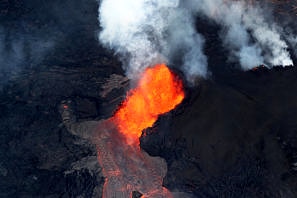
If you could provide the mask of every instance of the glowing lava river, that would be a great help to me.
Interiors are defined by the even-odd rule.
[[[166,65],[162,64],[146,69],[140,77],[136,87],[128,92],[126,99],[111,119],[102,121],[96,128],[96,132],[92,139],[96,143],[98,155],[98,159],[101,166],[103,174],[105,178],[105,183],[103,189],[103,198],[131,198],[133,191],[137,191],[142,194],[142,198],[165,198],[172,197],[172,193],[162,186],[163,179],[167,171],[167,166],[165,160],[159,157],[154,157],[150,156],[139,147],[139,137],[141,136],[142,130],[153,125],[159,115],[167,112],[175,108],[184,99],[184,94],[182,82],[175,74],[170,71]]]

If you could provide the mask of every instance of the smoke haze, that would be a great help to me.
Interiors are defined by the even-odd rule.
[[[288,51],[288,45],[285,40],[282,28],[273,22],[272,15],[269,9],[262,8],[257,4],[248,4],[244,1],[206,0],[191,0],[186,2],[182,2],[178,0],[172,1],[167,0],[163,1],[153,0],[128,0],[124,2],[120,2],[115,0],[103,0],[99,9],[99,19],[102,30],[99,36],[100,41],[105,45],[115,50],[120,56],[126,68],[127,74],[130,78],[133,78],[146,67],[162,62],[170,64],[179,56],[182,60],[181,69],[185,74],[189,82],[194,77],[200,76],[205,77],[207,74],[207,58],[203,52],[204,38],[199,32],[199,26],[195,28],[195,16],[200,15],[218,24],[221,28],[221,38],[224,45],[230,52],[229,60],[233,62],[238,62],[243,70],[247,70],[259,65],[265,64],[268,68],[278,65],[286,66],[294,64]]]
[[[19,33],[10,33],[7,29],[0,27],[0,86],[0,90],[4,84],[12,78],[17,76],[19,72],[26,67],[30,67],[30,65],[34,65],[40,63],[46,53],[54,46],[54,42],[52,40],[25,34]]]
[[[81,56],[74,56],[82,51],[88,51],[83,48],[87,42],[96,43],[96,39],[93,33],[98,30],[97,11],[98,3],[94,1],[72,0],[58,1],[60,0],[43,1],[29,0],[5,1],[0,2],[0,90],[7,86],[12,79],[17,79],[20,75],[41,67],[48,68],[52,65],[71,65],[83,63],[86,64],[86,60],[82,61]],[[86,46],[86,49],[94,48],[98,50],[98,44]],[[71,58],[66,59],[63,55]]]

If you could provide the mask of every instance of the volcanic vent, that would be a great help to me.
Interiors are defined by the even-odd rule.
[[[167,112],[173,109],[183,100],[184,96],[183,88],[181,80],[177,78],[177,76],[171,72],[167,66],[163,64],[159,64],[152,67],[147,68],[144,73],[140,77],[138,84],[137,82],[137,87],[129,91],[126,99],[121,106],[114,116],[114,120],[118,127],[121,133],[125,135],[129,144],[134,143],[138,144],[140,135],[144,129],[152,126],[157,119],[159,115]]]
[[[208,62],[213,68],[213,54],[209,54],[204,48],[205,43],[209,40],[203,32],[205,28],[196,23],[197,17],[216,25],[216,40],[225,51],[219,56],[226,56],[228,64],[235,65],[242,70],[250,70],[260,65],[271,68],[277,65],[288,66],[293,65],[292,54],[288,49],[290,45],[296,45],[296,42],[290,43],[292,36],[281,31],[281,25],[274,22],[269,11],[261,8],[261,3],[245,1],[219,0],[192,0],[185,2],[177,0],[172,1],[168,0],[161,1],[155,0],[129,0],[121,3],[115,0],[102,0],[99,9],[99,19],[102,30],[99,35],[100,42],[115,51],[121,59],[128,78],[138,82],[137,86],[127,93],[127,97],[110,121],[116,127],[109,130],[117,135],[108,137],[111,141],[120,140],[117,144],[119,148],[126,148],[128,152],[114,152],[114,146],[98,147],[99,157],[104,170],[104,175],[108,178],[104,188],[106,198],[112,191],[129,193],[134,188],[145,195],[145,197],[169,196],[169,192],[161,188],[163,175],[154,181],[149,180],[152,175],[156,175],[157,167],[152,161],[162,164],[160,157],[156,160],[149,156],[139,148],[139,139],[143,129],[152,126],[160,114],[167,112],[172,109],[183,100],[184,96],[181,81],[163,64],[174,65],[184,74],[186,81],[190,86],[196,85],[197,79],[205,78],[212,74],[208,69]],[[136,184],[142,180],[140,169],[146,181],[152,182],[148,185]],[[108,171],[108,162],[113,161],[114,165],[113,171]],[[127,175],[133,175],[136,180],[124,180]],[[122,161],[135,159],[135,163],[122,163]],[[99,152],[111,152],[115,154],[107,154],[109,158]],[[122,171],[124,167],[133,172]],[[132,166],[139,163],[145,166]],[[163,164],[161,169],[167,166]]]
[[[102,167],[102,171],[105,178],[105,183],[103,189],[103,198],[110,198],[114,197],[121,198],[131,197],[133,191],[139,191],[143,196],[141,197],[167,198],[173,196],[166,188],[162,187],[163,177],[165,177],[167,170],[166,162],[162,158],[150,156],[139,147],[139,137],[141,136],[142,130],[153,125],[159,115],[167,112],[176,107],[184,99],[184,94],[182,82],[175,74],[171,72],[167,66],[163,64],[159,64],[148,68],[141,74],[138,82],[135,88],[128,92],[126,99],[115,114],[113,118],[101,122],[95,131],[95,134],[92,141],[97,145],[99,162]]]

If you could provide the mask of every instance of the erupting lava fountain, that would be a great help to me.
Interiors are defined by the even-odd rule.
[[[184,98],[184,92],[182,82],[165,64],[160,64],[147,68],[141,75],[136,87],[128,92],[126,100],[122,104],[117,112],[115,113],[114,120],[119,130],[126,138],[128,144],[138,144],[143,129],[151,127],[157,119],[159,115],[168,112],[173,109],[179,104],[181,103]]]

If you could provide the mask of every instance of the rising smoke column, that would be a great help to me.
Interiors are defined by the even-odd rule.
[[[256,4],[249,4],[245,1],[205,0],[192,0],[188,2],[188,8],[194,11],[194,12],[202,14],[215,21],[223,27],[223,31],[221,36],[226,47],[230,49],[232,56],[240,62],[241,66],[244,70],[250,69],[257,65],[263,64],[267,64],[268,67],[279,65],[287,66],[288,65],[294,65],[287,50],[288,46],[284,39],[282,39],[282,35],[281,28],[272,22],[272,16],[269,11],[262,9]]]
[[[99,8],[99,19],[102,30],[99,35],[100,42],[112,49],[120,56],[129,78],[133,79],[137,77],[145,68],[162,62],[170,64],[178,57],[182,59],[181,69],[186,76],[188,81],[192,81],[193,77],[207,75],[207,59],[203,52],[204,39],[202,35],[198,33],[194,25],[196,15],[203,15],[210,20],[214,21],[222,27],[221,38],[225,47],[229,49],[230,53],[229,59],[233,61],[238,61],[244,70],[250,69],[258,65],[265,64],[269,67],[280,65],[286,66],[293,65],[288,49],[288,45],[283,38],[284,36],[280,26],[274,23],[270,12],[256,3],[250,4],[243,0],[190,0],[182,2],[178,0],[129,0],[125,1],[107,0],[103,0]]]
[[[104,45],[113,49],[121,57],[127,72],[128,77],[133,79],[147,67],[152,66],[158,63],[165,63],[170,64],[174,56],[183,56],[183,63],[181,68],[188,77],[200,75],[205,76],[207,72],[206,66],[207,66],[206,56],[202,52],[204,42],[202,36],[195,31],[194,25],[194,18],[188,10],[180,6],[179,0],[128,0],[124,1],[110,0],[102,0],[99,10],[99,19],[102,30],[99,35],[99,39]]]

